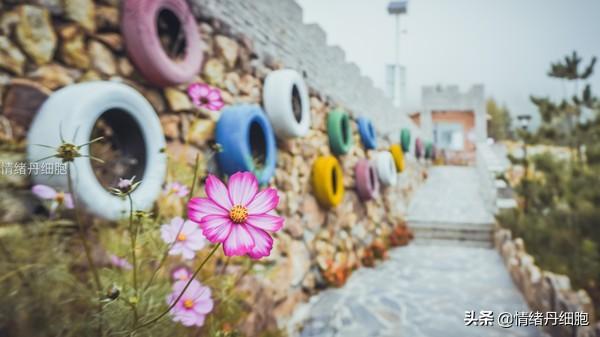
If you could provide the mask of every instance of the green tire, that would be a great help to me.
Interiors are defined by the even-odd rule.
[[[433,146],[432,142],[428,142],[426,143],[425,152],[425,158],[428,159],[432,159],[433,153]]]
[[[333,154],[340,155],[347,154],[353,144],[352,131],[348,114],[339,110],[334,110],[329,112],[327,120],[327,126],[330,148]]]
[[[402,148],[405,153],[408,153],[410,148],[411,136],[410,129],[406,128],[404,128],[401,130],[401,134],[400,136],[401,140],[401,144]]]

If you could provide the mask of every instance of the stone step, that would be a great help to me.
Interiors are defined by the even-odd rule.
[[[457,244],[465,246],[484,247],[492,247],[493,224],[473,224],[439,223],[413,223],[409,222],[409,227],[413,230],[415,237],[415,242],[425,244],[432,243],[443,244]]]
[[[410,243],[419,246],[457,246],[471,248],[479,248],[492,249],[493,245],[492,242],[484,241],[460,240],[448,239],[436,239],[430,238],[417,237]]]

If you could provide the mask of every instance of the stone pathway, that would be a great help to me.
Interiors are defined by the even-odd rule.
[[[494,222],[494,217],[487,211],[479,189],[479,176],[474,167],[461,167],[443,166],[441,167],[433,167],[428,170],[428,178],[426,182],[414,195],[408,210],[408,220],[410,224],[433,223],[443,225],[488,226]]]
[[[301,322],[303,329],[290,335],[301,337],[490,337],[510,336],[531,337],[542,335],[535,327],[500,328],[495,321],[493,326],[465,326],[465,312],[488,310],[497,315],[502,312],[529,311],[522,297],[512,282],[499,255],[495,250],[476,247],[466,244],[439,244],[445,241],[430,240],[393,250],[388,260],[374,268],[363,268],[355,272],[344,287],[325,291],[314,297],[295,313],[292,324]],[[444,226],[448,224],[467,224],[475,226],[489,226],[490,215],[482,211],[474,174],[470,168],[441,167],[430,170],[430,178],[417,194],[409,212],[409,218]]]
[[[488,211],[480,189],[480,176],[474,167],[449,167],[434,167],[429,170],[429,177],[424,185],[415,193],[408,211],[408,221],[415,234],[417,244],[423,241],[448,240],[459,241],[464,245],[479,247],[491,248],[491,242],[494,220],[493,216]]]

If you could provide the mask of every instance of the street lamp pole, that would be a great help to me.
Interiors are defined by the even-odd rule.
[[[528,186],[528,180],[529,164],[527,150],[527,135],[528,129],[531,119],[531,115],[518,115],[517,118],[523,131],[523,154],[524,166],[523,189],[523,198],[524,196],[523,203],[524,201],[523,210],[525,214],[528,212],[529,197],[528,194],[529,193]]]
[[[394,72],[394,83],[392,97],[395,105],[400,106],[401,102],[400,91],[400,56],[400,37],[401,33],[400,16],[407,13],[408,0],[392,0],[388,5],[387,9],[389,14],[395,16],[395,23],[396,27],[395,38],[395,49]]]

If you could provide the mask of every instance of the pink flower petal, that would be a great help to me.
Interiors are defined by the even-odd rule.
[[[193,308],[193,310],[197,313],[201,315],[205,315],[211,312],[214,306],[214,304],[212,300],[199,300]]]
[[[223,101],[214,101],[207,104],[206,103],[206,108],[212,111],[218,111],[222,109],[224,105],[225,105]]]
[[[176,242],[176,243],[172,245],[171,249],[169,251],[169,255],[180,255],[184,252],[185,248],[181,243]]]
[[[187,236],[185,244],[187,247],[195,251],[201,250],[206,244],[206,240],[200,228],[197,228],[195,232]]]
[[[208,215],[202,219],[199,225],[202,229],[204,235],[210,242],[215,243],[223,242],[227,239],[231,232],[232,228],[234,224],[229,217],[225,217],[220,215]]]
[[[259,215],[249,215],[246,221],[247,224],[253,227],[268,231],[273,232],[279,231],[282,227],[284,223],[284,218],[282,217],[265,214]]]
[[[229,215],[229,211],[220,206],[210,199],[208,198],[192,198],[188,204],[188,216],[193,222],[200,223],[205,216],[210,215],[218,215],[227,216]]]
[[[248,231],[245,225],[237,224],[232,226],[231,231],[229,235],[223,244],[223,249],[226,256],[241,256],[246,254],[256,245],[252,237]]]
[[[220,90],[216,88],[212,88],[206,96],[209,101],[211,102],[218,101],[222,100],[221,92]]]
[[[189,220],[186,220],[181,228],[180,234],[181,233],[185,235],[185,236],[189,236],[193,234],[194,232],[198,231],[199,234],[200,232],[200,231],[197,224]]]
[[[176,239],[177,235],[184,224],[184,219],[180,217],[176,217],[171,220],[170,224],[165,224],[160,227],[161,234],[161,238],[168,244],[173,243]]]
[[[255,177],[252,173],[248,172],[237,172],[230,177],[228,184],[229,195],[231,200],[234,205],[241,205],[245,207],[256,195],[258,191],[258,183]]]
[[[279,198],[276,190],[272,188],[268,188],[258,193],[255,197],[247,206],[249,214],[253,215],[256,214],[263,214],[268,212],[276,208],[279,202]]]
[[[260,229],[249,226],[247,228],[254,240],[255,246],[248,252],[248,256],[254,259],[259,259],[263,257],[269,256],[273,246],[273,240],[271,236],[266,232]]]
[[[209,287],[200,285],[201,286],[196,289],[192,289],[194,290],[189,294],[191,298],[193,298],[195,302],[205,301],[209,300],[211,296],[211,291]]]
[[[183,310],[175,313],[173,320],[181,322],[182,325],[189,327],[198,325],[198,322],[201,322],[200,326],[203,324],[204,320],[204,316],[198,317],[198,315],[192,311]]]
[[[38,197],[42,199],[52,199],[56,196],[57,192],[51,187],[45,185],[37,184],[39,185],[34,185],[32,188],[32,193]]]
[[[190,271],[188,267],[184,266],[175,269],[171,274],[173,281],[185,280],[186,282],[190,278],[192,274],[191,269]]]
[[[191,84],[188,88],[188,94],[192,97],[196,98],[205,97],[210,93],[210,88],[208,85],[201,83],[193,83],[195,84]]]
[[[202,107],[202,104],[199,97],[192,97],[192,102],[195,106],[200,107]]]
[[[195,250],[191,249],[191,248],[184,244],[181,244],[180,247],[181,254],[183,259],[185,259],[190,260],[194,258],[196,254],[195,255]],[[171,254],[174,255],[178,255],[176,254]]]
[[[223,182],[213,175],[209,175],[206,181],[205,190],[208,196],[212,200],[224,209],[229,210],[232,208],[232,205],[227,188],[223,183]]]

